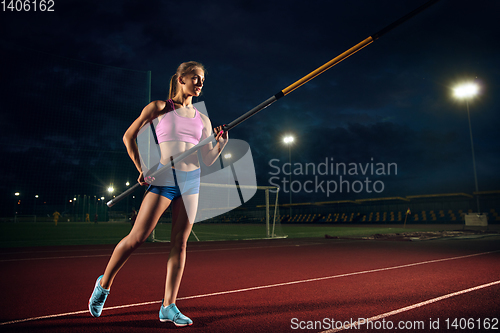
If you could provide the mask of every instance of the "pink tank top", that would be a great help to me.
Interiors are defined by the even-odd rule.
[[[173,101],[169,99],[166,107],[168,111],[159,122],[156,127],[156,135],[159,143],[170,141],[179,141],[192,143],[195,145],[199,143],[202,137],[203,123],[199,112],[195,107],[195,116],[192,118],[182,117],[175,111],[175,107]]]

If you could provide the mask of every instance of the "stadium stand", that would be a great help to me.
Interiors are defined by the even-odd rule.
[[[500,191],[489,191],[470,194],[464,193],[433,194],[402,197],[394,197],[322,202],[313,203],[309,202],[304,204],[294,203],[292,215],[286,214],[280,216],[280,222],[299,224],[316,223],[320,224],[327,223],[333,224],[338,223],[403,223],[406,218],[407,223],[419,223],[423,224],[432,223],[462,223],[464,219],[464,214],[476,212],[476,195],[480,196],[482,211],[488,214],[488,224],[500,223],[500,217],[498,213],[500,206]],[[290,205],[282,204],[279,209],[289,214]],[[408,209],[410,212],[407,216]]]

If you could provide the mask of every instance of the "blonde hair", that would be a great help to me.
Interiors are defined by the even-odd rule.
[[[204,67],[201,63],[194,61],[188,61],[190,62],[185,62],[179,65],[179,66],[176,72],[171,78],[170,82],[169,95],[169,99],[173,99],[179,92],[179,88],[178,87],[179,83],[178,81],[178,77],[181,77],[191,72],[196,68],[199,68],[205,72],[205,68]]]

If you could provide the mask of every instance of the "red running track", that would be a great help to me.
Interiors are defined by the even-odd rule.
[[[189,243],[188,260],[177,304],[183,313],[194,320],[193,326],[179,329],[168,323],[158,322],[158,311],[163,293],[168,244],[144,244],[129,260],[117,277],[100,318],[91,317],[86,307],[97,276],[103,272],[113,246],[85,246],[18,249],[1,249],[0,254],[1,299],[0,332],[148,332],[182,330],[188,332],[332,332],[343,324],[355,324],[348,331],[387,331],[391,328],[401,332],[460,332],[460,325],[469,325],[468,332],[479,331],[489,325],[490,331],[500,331],[500,237],[487,237],[478,239],[435,240],[415,242],[315,239],[258,241]],[[372,318],[368,324],[359,325],[358,318]]]

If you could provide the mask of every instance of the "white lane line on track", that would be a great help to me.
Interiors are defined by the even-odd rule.
[[[238,250],[246,250],[268,248],[277,248],[288,247],[305,246],[320,245],[324,243],[309,243],[305,244],[294,244],[274,246],[256,246],[233,248],[207,249],[202,249],[198,250],[194,249],[192,250],[188,250],[188,253],[203,252],[227,251]],[[111,251],[107,254],[81,255],[70,256],[50,257],[29,258],[9,259],[0,259],[0,263],[4,262],[27,261],[43,260],[62,259],[74,259],[83,258],[106,257],[111,257]],[[132,256],[143,255],[157,255],[159,254],[164,255],[170,253],[167,251],[159,251],[155,252],[136,252],[132,254]]]
[[[500,252],[500,250],[492,251],[473,254],[462,256],[438,259],[390,267],[369,270],[342,274],[324,277],[307,279],[288,282],[240,289],[203,294],[183,297],[178,298],[177,300],[185,300],[229,294],[251,291],[277,287],[286,286],[303,283],[313,282],[338,278],[364,274],[386,271],[410,267],[421,265],[467,258],[484,255]],[[82,311],[71,312],[23,319],[4,322],[0,323],[0,326],[26,322],[60,317],[88,313],[88,310],[80,310]],[[117,309],[142,306],[159,303],[162,301],[152,301],[148,302],[124,305],[104,308],[103,311]],[[492,284],[500,283],[500,280]],[[479,289],[481,286],[473,288]]]
[[[320,332],[321,333],[332,333],[337,332],[348,329],[358,329],[367,323],[377,321],[384,318],[411,310],[434,303],[445,299],[460,295],[495,285],[500,284],[500,280],[493,282],[462,290],[425,301],[395,310],[366,319],[359,321],[353,323],[345,326],[333,329]]]
[[[0,323],[0,326],[20,323],[39,320],[45,319],[49,319],[67,316],[83,314],[90,314],[88,309],[84,310],[72,312],[58,314],[35,317],[23,319]],[[106,310],[120,309],[124,308],[142,306],[149,305],[157,303],[160,305],[161,301],[152,301],[148,302],[132,304],[103,308],[103,311]],[[181,300],[181,298],[178,299]]]

